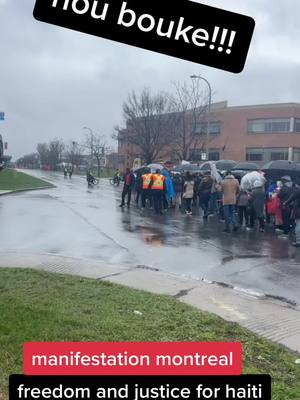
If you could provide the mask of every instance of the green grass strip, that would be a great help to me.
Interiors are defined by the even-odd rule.
[[[300,366],[294,363],[299,356],[250,332],[236,324],[227,322],[216,316],[184,304],[168,296],[156,295],[101,281],[63,275],[27,270],[0,268],[0,390],[6,399],[9,374],[22,372],[22,346],[25,341],[239,341],[243,343],[244,353],[244,373],[268,373],[273,377],[272,400],[300,400]],[[141,311],[142,315],[134,314],[135,310]]]
[[[46,187],[52,187],[52,185],[42,180],[12,169],[5,169],[0,172],[0,190],[20,190],[33,189],[41,187],[41,188]]]

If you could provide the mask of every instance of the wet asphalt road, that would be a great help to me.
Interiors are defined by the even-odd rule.
[[[56,188],[22,193],[0,197],[0,235],[1,251],[60,254],[58,255],[101,260],[111,264],[121,263],[141,265],[166,271],[179,275],[223,283],[253,293],[262,293],[300,303],[300,249],[293,248],[287,240],[278,239],[270,226],[265,233],[243,231],[229,235],[223,233],[223,224],[214,217],[205,222],[197,211],[192,217],[183,215],[177,211],[171,210],[163,216],[155,217],[151,211],[142,211],[133,204],[131,208],[120,209],[120,189],[112,187],[105,179],[99,185],[91,189],[87,188],[85,178],[73,176],[72,180],[65,179],[60,174],[32,171],[33,175],[45,178],[56,185]]]

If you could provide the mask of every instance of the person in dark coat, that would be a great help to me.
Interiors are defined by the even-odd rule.
[[[130,206],[131,196],[131,194],[135,184],[135,177],[131,170],[128,168],[127,168],[123,180],[124,178],[124,185],[122,193],[122,201],[120,205],[120,207],[126,206],[125,205],[125,199],[127,195],[127,206]]]
[[[253,188],[251,192],[249,200],[250,222],[248,230],[249,229],[253,229],[254,227],[255,221],[258,220],[259,222],[259,226],[260,232],[264,232],[264,220],[265,198],[265,192],[264,187],[261,181],[257,180],[253,183]]]
[[[206,173],[202,179],[200,184],[199,185],[198,189],[199,205],[202,209],[204,213],[203,218],[206,219],[208,218],[209,201],[211,196],[211,192],[213,184],[213,180],[209,173]]]
[[[282,185],[283,185],[281,189],[278,194],[278,198],[280,199],[281,205],[282,218],[283,226],[282,225],[283,230],[283,234],[279,235],[280,238],[287,238],[291,228],[291,207],[288,205],[286,205],[287,200],[289,199],[292,194],[293,190],[293,184],[290,176],[285,176],[281,178]]]
[[[296,247],[300,247],[300,181],[299,177],[296,181],[295,187],[293,189],[292,193],[288,199],[282,204],[285,206],[292,207],[292,211],[293,219],[294,217],[296,223],[295,230],[295,241],[291,244]]]
[[[241,228],[243,225],[244,220],[245,222],[245,226],[248,226],[249,222],[248,210],[249,202],[249,194],[248,192],[244,190],[240,190],[240,191],[237,197],[237,203],[238,215]]]
[[[194,177],[194,191],[193,202],[193,206],[197,206],[198,200],[198,196],[199,188],[201,181],[201,177],[200,173],[196,173]]]
[[[143,173],[139,172],[136,177],[135,182],[135,198],[136,204],[138,207],[139,203],[139,200],[142,194],[143,186],[142,174]]]
[[[181,175],[179,174],[175,174],[173,178],[173,185],[175,194],[174,199],[174,207],[176,208],[177,204],[181,209],[182,200],[183,186],[183,179]]]

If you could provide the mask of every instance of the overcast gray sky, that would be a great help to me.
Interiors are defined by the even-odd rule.
[[[251,16],[256,20],[256,29],[244,71],[239,74],[234,74],[84,34],[35,21],[32,15],[35,0],[0,0],[0,50],[1,54],[0,71],[0,111],[6,112],[6,122],[1,122],[0,131],[9,145],[9,153],[15,158],[35,150],[36,144],[57,137],[66,140],[81,140],[84,133],[82,127],[87,126],[110,137],[114,126],[122,124],[122,104],[131,90],[141,91],[144,86],[157,90],[171,90],[171,81],[177,80],[184,81],[193,73],[201,74],[211,82],[214,94],[214,101],[228,100],[230,105],[282,102],[300,102],[300,0],[203,0],[202,3]]]

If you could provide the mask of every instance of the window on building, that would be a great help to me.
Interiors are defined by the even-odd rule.
[[[295,132],[300,132],[300,118],[295,118],[294,131]]]
[[[221,122],[210,122],[210,135],[219,135],[221,132]],[[205,123],[201,123],[196,125],[195,129],[195,133],[199,135],[204,136],[207,134],[207,127],[208,125],[206,121]]]
[[[263,154],[248,152],[246,155],[246,161],[263,161]]]
[[[220,155],[219,151],[209,151],[209,158],[208,156],[209,161],[218,161],[220,159]]]
[[[271,151],[270,156],[270,161],[283,160],[288,160],[288,151]]]
[[[298,162],[299,164],[300,160],[300,149],[298,148],[294,148],[293,151],[293,161]]]
[[[288,148],[247,148],[246,151],[246,161],[257,162],[261,164],[262,163],[266,163],[270,161],[283,160],[288,160],[288,155],[289,153]]]
[[[193,161],[200,161],[202,160],[201,156],[203,152],[203,150],[201,149],[194,149],[190,150],[190,160]]]
[[[275,133],[290,132],[290,118],[276,118],[274,119],[261,119],[249,120],[248,123],[248,132],[251,133]]]

